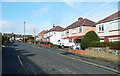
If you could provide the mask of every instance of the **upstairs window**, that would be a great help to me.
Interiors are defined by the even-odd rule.
[[[82,32],[82,27],[79,27],[79,32]]]
[[[72,33],[76,33],[76,28],[73,28],[72,31]]]
[[[120,23],[120,21],[118,21],[110,23],[110,30],[116,30],[120,29],[119,25]]]
[[[98,32],[103,32],[104,30],[104,25],[99,25],[98,30]]]
[[[66,34],[69,34],[69,30],[66,30]]]

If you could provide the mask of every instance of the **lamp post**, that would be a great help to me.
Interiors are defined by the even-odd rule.
[[[34,45],[36,44],[36,40],[35,31],[35,27],[34,29]]]
[[[24,23],[24,43],[25,41],[25,21]]]

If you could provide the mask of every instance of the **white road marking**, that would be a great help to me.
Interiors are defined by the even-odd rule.
[[[19,56],[17,56],[21,65],[24,66]]]

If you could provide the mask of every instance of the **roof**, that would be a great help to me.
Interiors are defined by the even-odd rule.
[[[43,31],[38,34],[38,35],[42,35],[42,34],[46,33],[46,30],[43,30]]]
[[[112,20],[117,19],[119,19],[120,17],[120,11],[117,12],[101,20],[97,22],[98,23],[96,24],[101,23]]]
[[[64,28],[60,26],[56,26],[51,29],[46,32],[57,31],[63,31],[64,29]]]
[[[77,21],[72,24],[68,26],[63,30],[65,30],[77,27],[82,26],[88,26],[95,27],[95,22],[85,18],[86,19],[84,19],[80,17],[79,19],[78,17],[78,21]]]

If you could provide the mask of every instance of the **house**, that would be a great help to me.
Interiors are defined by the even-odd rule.
[[[96,27],[96,31],[102,42],[103,41],[107,42],[110,41],[108,42],[115,41],[120,41],[120,26],[117,24],[120,24],[120,11],[119,11],[115,13],[97,22]]]
[[[47,31],[44,35],[45,42],[46,41],[50,42],[54,44],[58,44],[59,40],[60,42],[62,38],[61,37],[61,32],[65,29],[63,27],[59,26],[57,26],[53,25],[53,28],[49,29],[51,30],[47,30]]]
[[[13,32],[11,33],[3,33],[3,37],[4,36],[10,39],[11,40],[22,40],[24,37],[24,35],[18,34],[14,34]],[[25,38],[34,37],[31,35],[25,35]]]
[[[45,30],[44,30],[38,34],[37,41],[45,41],[44,38],[44,33],[48,32]]]
[[[95,22],[85,18],[84,19],[81,17],[79,18],[78,19],[78,20],[70,25],[66,27],[62,33],[62,38],[65,39],[69,39],[69,42],[76,43],[80,43],[82,38],[88,31],[93,31],[91,30],[95,31]]]

